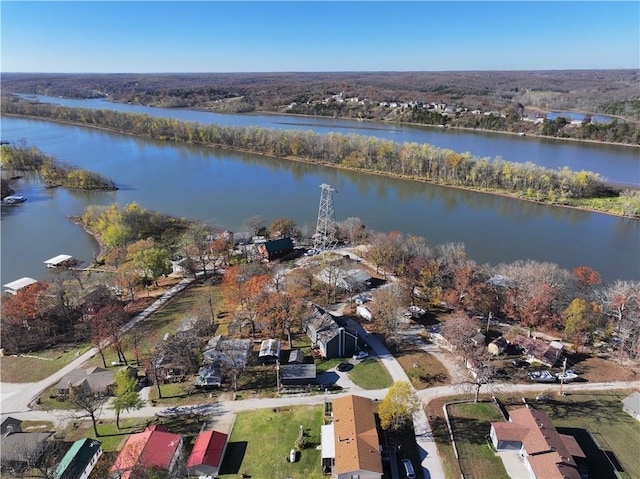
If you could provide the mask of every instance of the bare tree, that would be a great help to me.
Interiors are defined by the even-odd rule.
[[[385,334],[388,341],[395,342],[397,338],[397,333],[404,319],[404,315],[409,301],[406,289],[400,283],[392,283],[376,292],[374,298],[370,305],[373,320],[379,330]]]
[[[78,414],[74,416],[76,419],[87,418],[91,419],[96,438],[100,436],[97,429],[97,422],[108,399],[107,395],[101,392],[94,392],[81,386],[79,387],[70,387],[68,401],[75,409],[80,410]]]

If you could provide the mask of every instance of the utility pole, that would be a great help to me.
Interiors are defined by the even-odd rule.
[[[566,372],[567,358],[565,357],[563,361],[563,365],[562,374],[560,377],[560,387],[559,394],[560,396],[564,396],[563,388],[564,380]]]
[[[279,395],[280,389],[280,370],[279,359],[276,359],[276,371],[277,387],[277,391]]]

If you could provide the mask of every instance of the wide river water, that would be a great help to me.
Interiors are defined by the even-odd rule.
[[[25,204],[2,208],[1,276],[3,284],[26,275],[42,280],[48,275],[42,261],[64,252],[89,263],[97,250],[94,240],[66,218],[82,212],[88,205],[138,202],[141,206],[179,216],[212,222],[236,231],[241,229],[242,221],[254,215],[264,215],[269,221],[281,217],[291,217],[300,225],[315,225],[322,183],[332,184],[336,190],[334,200],[337,221],[353,216],[360,217],[370,230],[396,231],[425,237],[430,243],[464,242],[470,257],[480,263],[494,264],[522,259],[554,262],[567,269],[587,264],[600,272],[607,281],[618,279],[640,279],[640,221],[532,203],[442,187],[216,149],[153,141],[81,127],[64,125],[44,121],[2,117],[2,140],[26,139],[28,144],[71,164],[94,170],[113,178],[120,189],[115,192],[79,192],[62,189],[44,189],[37,181],[19,180],[16,193],[29,197]],[[528,152],[527,161],[535,162],[536,151],[549,151],[549,157],[565,156],[567,151],[602,165],[609,180],[639,184],[637,148],[584,144],[495,135],[323,119],[295,118],[273,115],[223,115],[111,104],[100,100],[64,100],[67,105],[91,107],[91,105],[177,117],[185,120],[247,126],[302,128],[321,132],[338,131],[387,137],[399,141],[425,142],[459,151],[516,161],[510,152]]]

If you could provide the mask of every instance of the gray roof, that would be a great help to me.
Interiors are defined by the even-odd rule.
[[[69,389],[69,384],[74,387],[81,387],[88,388],[94,392],[100,392],[104,391],[112,384],[113,384],[115,372],[96,367],[85,369],[77,369],[73,370],[64,376],[59,382],[56,387],[59,390],[65,390]]]
[[[336,322],[336,318],[318,306],[314,304],[314,316],[307,322],[306,327],[312,341],[325,344],[340,333],[341,326]]]
[[[316,380],[316,364],[290,364],[281,366],[280,371],[282,381],[283,380],[303,379]]]
[[[32,459],[39,455],[43,449],[44,443],[53,433],[49,432],[35,433],[37,432],[20,432],[11,434],[1,437],[0,444],[2,452],[2,457],[4,461],[25,463],[25,457]]]
[[[205,348],[203,355],[208,362],[227,361],[230,359],[238,366],[242,366],[247,362],[251,348],[251,340],[247,339],[227,339],[219,335],[210,339]]]

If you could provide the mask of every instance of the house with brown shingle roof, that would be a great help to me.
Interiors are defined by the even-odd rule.
[[[524,407],[509,411],[509,422],[495,422],[491,424],[490,436],[496,451],[519,451],[530,474],[531,479],[581,479],[586,472],[585,463],[586,456],[573,436],[562,434],[558,432],[547,415],[540,411],[528,407]]]
[[[334,399],[332,403],[332,423],[321,427],[322,466],[325,472],[330,473],[332,478],[339,479],[381,479],[383,475],[382,460],[380,446],[374,412],[373,403],[370,399],[354,395],[350,395]]]

